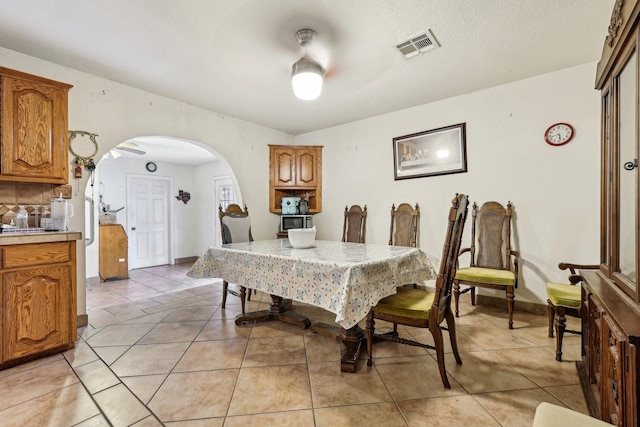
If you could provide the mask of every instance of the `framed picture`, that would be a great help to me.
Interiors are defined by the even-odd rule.
[[[466,151],[466,123],[453,125],[404,136],[393,138],[394,170],[395,180],[467,172]]]

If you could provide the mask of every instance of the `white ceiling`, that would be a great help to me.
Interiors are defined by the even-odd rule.
[[[597,60],[600,55],[615,0],[120,0],[98,1],[76,0],[0,0],[0,46],[228,115],[294,134],[299,134],[468,93]],[[294,97],[290,83],[291,66],[303,53],[294,36],[302,27],[316,29],[326,51],[328,70],[322,95],[315,101],[301,101]],[[407,61],[393,46],[430,29],[441,47]]]

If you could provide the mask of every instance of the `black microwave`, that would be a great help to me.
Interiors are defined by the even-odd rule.
[[[313,224],[312,215],[281,215],[280,229],[281,233],[290,229],[301,228],[312,228]]]

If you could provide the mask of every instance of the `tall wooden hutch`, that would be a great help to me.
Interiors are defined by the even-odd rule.
[[[585,312],[583,319],[583,357],[578,366],[589,409],[592,415],[618,426],[638,426],[638,386],[640,370],[638,347],[640,343],[640,192],[640,174],[638,166],[640,139],[639,78],[640,0],[616,0],[596,77],[596,89],[600,90],[602,115],[601,130],[601,267],[599,271],[583,272],[583,305]]]

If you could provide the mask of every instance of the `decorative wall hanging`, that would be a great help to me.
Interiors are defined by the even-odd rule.
[[[190,193],[182,190],[179,190],[179,195],[174,197],[176,197],[176,199],[182,201],[185,205],[190,199]]]
[[[93,158],[97,153],[99,149],[98,144],[96,140],[97,134],[84,131],[75,131],[71,130],[68,132],[69,136],[69,150],[75,157],[73,161],[74,167],[74,178],[78,179],[82,179],[82,171],[83,167],[90,172],[91,181],[91,185],[93,188],[93,180],[95,168],[96,166]],[[85,139],[81,139],[75,140],[76,136],[84,136],[89,138],[89,142]],[[79,180],[76,185],[79,187]],[[78,191],[77,187],[76,194]]]
[[[467,172],[466,149],[466,123],[457,124],[394,138],[393,139],[394,169],[395,180]]]

